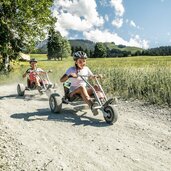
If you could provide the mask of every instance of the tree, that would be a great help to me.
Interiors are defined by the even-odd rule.
[[[94,57],[93,56],[93,51],[90,50],[90,58]]]
[[[106,47],[103,43],[99,42],[95,44],[94,57],[106,57],[107,55],[107,51]]]
[[[54,30],[54,28],[52,27],[49,32],[48,42],[47,44],[48,54],[48,58],[49,60],[55,58],[53,59],[58,59],[58,61],[61,57],[61,61],[63,57],[66,57],[71,55],[71,48],[70,43],[66,39],[61,36],[60,32]]]
[[[1,0],[0,5],[0,54],[2,57],[2,61],[3,65],[2,69],[8,70],[8,68],[10,65],[10,60],[15,59],[20,51],[24,51],[25,50],[30,51],[34,46],[37,41],[43,39],[45,34],[45,30],[48,30],[51,25],[55,22],[55,18],[52,18],[50,8],[53,4],[53,0],[40,1],[28,0],[27,1],[21,0]]]
[[[63,45],[62,58],[65,57],[67,57],[71,55],[71,46],[68,40],[64,38],[63,39]]]
[[[90,51],[86,48],[84,51],[87,55],[89,58],[90,56]]]

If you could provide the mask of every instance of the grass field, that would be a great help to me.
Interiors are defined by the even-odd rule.
[[[143,57],[139,57],[117,58],[100,58],[88,59],[87,64],[92,71],[96,74],[103,74],[104,78],[102,82],[104,89],[108,94],[117,96],[126,99],[130,98],[143,100],[153,104],[166,105],[171,106],[171,57]],[[49,74],[51,81],[59,83],[59,78],[63,75],[67,68],[73,65],[74,63],[71,57],[63,60],[64,61],[48,61],[46,55],[33,54],[30,56],[39,60],[38,66],[46,70],[52,69],[54,73]],[[16,62],[12,64],[15,70],[8,75],[1,75],[0,78],[1,79],[0,83],[9,83],[22,81],[22,74],[29,66],[28,62]]]

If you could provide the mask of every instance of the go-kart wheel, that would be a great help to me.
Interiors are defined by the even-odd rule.
[[[53,113],[60,113],[62,108],[62,100],[59,94],[55,93],[54,93],[50,95],[49,102],[50,108]]]
[[[19,96],[24,96],[25,92],[25,86],[22,84],[18,84],[17,87],[17,92]]]
[[[118,117],[117,111],[116,110],[114,106],[113,105],[109,105],[104,108],[105,113],[104,118],[106,122],[106,123],[111,124],[116,122]]]

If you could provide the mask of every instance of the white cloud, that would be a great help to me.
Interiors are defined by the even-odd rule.
[[[149,47],[148,42],[147,40],[141,40],[139,36],[137,35],[129,39],[131,40],[127,41],[122,38],[115,33],[112,33],[107,30],[102,31],[97,29],[96,29],[94,30],[93,30],[86,32],[83,33],[85,38],[89,40],[91,40],[95,42],[116,42],[114,43],[118,45],[120,44],[128,46],[132,46],[139,47],[147,49]]]
[[[56,23],[55,26],[56,26],[56,30],[58,30],[61,34],[63,37],[67,37],[69,34],[69,32],[58,23]]]
[[[109,5],[107,0],[99,0],[100,5],[103,6],[108,6]]]
[[[118,28],[120,28],[123,24],[123,19],[122,18],[125,11],[124,7],[122,3],[122,0],[110,0],[111,7],[112,5],[115,9],[115,18],[112,22],[112,26],[113,25]]]
[[[78,34],[73,34],[75,35],[69,38],[71,39],[79,39],[79,35]]]
[[[114,5],[114,7],[116,11],[115,10],[116,16],[122,17],[123,15],[125,10],[123,4],[122,5],[122,0],[111,0],[110,2],[113,7]]]
[[[73,15],[70,13],[61,13],[60,18],[58,20],[59,25],[63,28],[66,29],[70,29],[80,31],[82,31],[90,29],[93,25],[92,23],[87,20],[82,19],[84,20],[82,20],[79,16],[75,15]]]
[[[104,20],[102,16],[99,16],[99,15],[96,9],[97,6],[95,0],[72,0],[74,1],[68,0],[55,0],[54,5],[53,11],[59,11],[53,14],[55,15],[58,19],[58,25],[57,29],[61,27],[61,28],[66,29],[70,29],[78,31],[82,31],[89,30],[94,27],[99,27],[103,25],[104,24]]]
[[[104,17],[107,22],[109,21],[109,18],[107,14],[106,13],[105,17]]]
[[[88,32],[85,32],[83,33],[85,37],[86,38],[95,42],[115,42],[117,44],[126,44],[127,42],[120,37],[115,33],[111,33],[107,30],[102,31],[97,29],[93,30],[92,30]]]
[[[122,44],[128,46],[133,46],[145,48],[148,48],[148,41],[144,40],[141,39],[138,35],[134,36],[131,37],[129,41],[125,40],[116,33],[112,33],[107,30],[101,30],[104,23],[104,18],[106,22],[110,20],[107,14],[103,17],[99,15],[96,9],[97,8],[96,1],[94,0],[55,0],[53,8],[53,15],[57,17],[58,19],[56,25],[56,29],[63,35],[61,36],[69,37],[69,32],[70,30],[81,31],[83,32],[83,36],[87,39],[96,42],[114,42],[117,44]],[[110,4],[115,8],[115,18],[112,23],[115,27],[119,28],[122,26],[123,22],[124,7],[122,3],[122,0],[110,0]],[[131,21],[127,20],[126,22],[133,26],[133,27],[137,27],[134,21]],[[71,37],[74,38],[78,38],[79,36],[75,34],[76,35]],[[105,0],[102,2],[106,2]]]
[[[121,27],[123,23],[123,19],[121,18],[116,18],[116,19],[112,21],[112,25],[118,28],[120,28]]]
[[[130,25],[130,26],[138,29],[143,30],[143,28],[142,28],[136,24],[133,20],[126,19],[126,21],[125,22]]]
[[[130,26],[135,27],[136,27],[136,25],[134,21],[132,19],[130,22]]]
[[[145,49],[149,48],[149,42],[147,40],[143,39],[144,40],[140,39],[139,35],[135,35],[134,37],[130,38],[129,42],[128,43],[129,47],[130,46],[140,47]]]

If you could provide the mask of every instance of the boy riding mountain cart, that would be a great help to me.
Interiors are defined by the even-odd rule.
[[[29,62],[30,66],[23,75],[23,77],[24,79],[27,75],[27,86],[25,86],[22,84],[18,84],[17,89],[18,95],[20,96],[24,96],[25,90],[38,90],[40,94],[43,94],[43,92],[47,92],[46,91],[51,89],[52,88],[52,84],[49,79],[47,72],[43,70],[42,69],[37,67],[37,60],[35,59],[31,59]]]
[[[27,84],[28,84],[28,88],[36,88],[36,87],[41,90],[41,82],[38,76],[37,77],[37,72],[42,73],[43,75],[44,71],[40,68],[37,68],[37,61],[36,59],[32,59],[29,61],[30,65],[30,69],[29,67],[23,75],[23,79],[24,78],[28,75]]]

